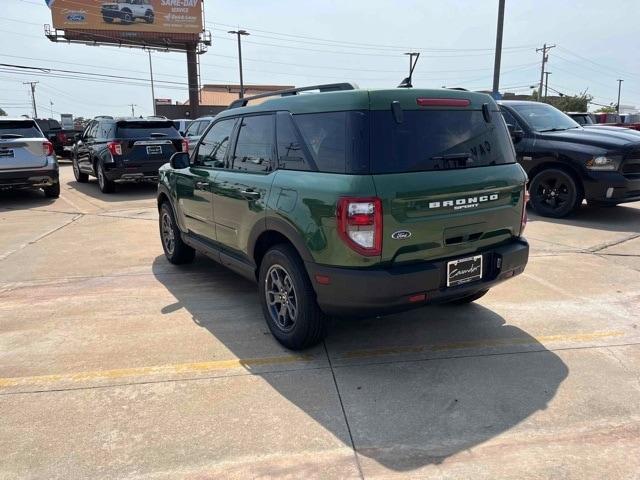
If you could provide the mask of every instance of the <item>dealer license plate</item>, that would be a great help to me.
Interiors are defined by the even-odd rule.
[[[162,154],[162,147],[160,146],[155,145],[153,146],[147,146],[146,148],[147,154],[152,155]]]
[[[451,287],[472,282],[482,278],[483,268],[483,258],[481,254],[473,257],[462,258],[448,262],[447,267],[447,287]]]

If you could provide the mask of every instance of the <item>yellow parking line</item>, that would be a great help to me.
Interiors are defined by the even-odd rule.
[[[200,374],[222,370],[313,361],[314,356],[310,355],[288,355],[271,357],[247,359],[236,359],[130,368],[34,376],[0,378],[0,388],[48,385],[56,383],[64,384],[106,380],[129,379],[144,377],[165,376],[188,374]],[[356,358],[371,358],[389,355],[409,353],[431,352],[477,348],[485,348],[510,346],[550,342],[584,342],[604,338],[622,336],[624,332],[595,332],[591,333],[562,334],[533,337],[523,337],[482,339],[450,343],[389,347],[349,351],[341,355],[341,358],[351,359]]]
[[[344,358],[361,358],[374,357],[407,353],[417,353],[429,351],[443,351],[473,348],[485,348],[510,346],[550,342],[584,342],[596,339],[603,338],[621,336],[625,334],[622,332],[596,332],[592,333],[563,334],[534,337],[529,336],[525,337],[519,337],[491,339],[482,339],[450,343],[418,345],[412,346],[400,346],[358,350],[347,352],[341,356]]]
[[[245,359],[237,359],[167,365],[106,370],[24,377],[18,377],[0,378],[0,388],[40,385],[60,382],[65,383],[81,382],[101,380],[110,380],[148,376],[172,375],[181,374],[195,374],[235,368],[249,368],[259,366],[312,361],[313,357],[309,355],[289,355],[287,356]]]

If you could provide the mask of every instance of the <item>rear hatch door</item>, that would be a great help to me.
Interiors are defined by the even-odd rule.
[[[122,148],[122,157],[126,167],[138,167],[151,170],[156,170],[162,165],[168,162],[172,155],[182,149],[182,138],[171,121],[167,120],[152,121],[142,120],[140,121],[121,121],[117,123],[116,137],[120,139]]]
[[[35,124],[33,120],[26,120],[4,121],[0,120],[0,171],[6,170],[42,168],[47,164],[47,158],[42,144],[47,141]]]
[[[371,167],[377,194],[383,201],[383,261],[399,263],[455,257],[470,254],[509,240],[520,233],[526,175],[515,159],[515,153],[505,124],[494,101],[489,96],[466,92],[444,92],[442,101],[424,102],[427,106],[418,106],[418,99],[432,99],[433,93],[411,90],[400,93],[397,100],[402,111],[394,114],[389,103],[375,97],[376,92],[371,92]]]

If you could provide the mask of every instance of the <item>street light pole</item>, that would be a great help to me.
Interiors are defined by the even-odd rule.
[[[620,105],[621,89],[621,85],[624,80],[620,79],[618,79],[618,94],[617,105],[616,109],[617,113],[620,113]]]
[[[229,31],[228,33],[237,35],[238,49],[239,68],[240,82],[240,98],[244,98],[244,89],[243,74],[242,59],[241,40],[241,36],[246,36],[251,35],[247,31],[243,30],[239,30],[235,31]]]
[[[148,50],[149,58],[150,75],[151,87],[152,98],[153,106],[153,111],[154,117],[156,114],[156,103],[155,94],[154,83],[153,70],[152,63],[151,50]]]
[[[492,93],[497,94],[499,91],[499,84],[501,60],[502,43],[503,35],[504,12],[505,8],[505,0],[499,0],[498,18],[497,27],[496,44],[495,53],[494,72]]]
[[[412,75],[415,68],[417,64],[420,54],[419,52],[409,52],[405,53],[409,58],[409,76],[401,83],[399,87],[406,88],[412,88]],[[415,56],[415,61],[413,60]]]

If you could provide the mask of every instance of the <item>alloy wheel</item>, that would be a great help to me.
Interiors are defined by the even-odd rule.
[[[276,326],[284,332],[290,332],[295,326],[298,314],[298,299],[294,285],[291,277],[285,268],[278,264],[274,264],[269,269],[266,276],[265,295],[270,316]]]
[[[171,255],[173,254],[175,247],[175,238],[172,219],[168,213],[164,212],[162,216],[162,240],[165,248],[168,254]]]

